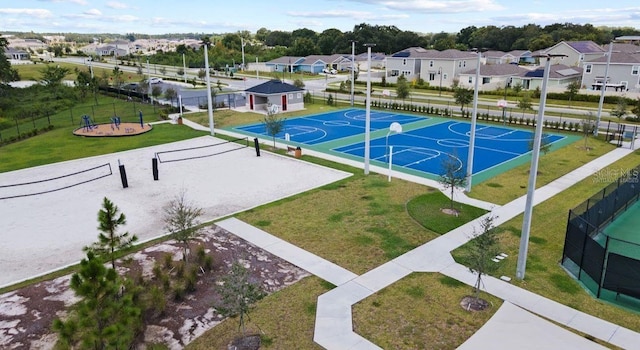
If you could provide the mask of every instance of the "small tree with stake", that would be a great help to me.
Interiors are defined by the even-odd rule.
[[[222,278],[222,283],[218,288],[221,298],[221,305],[215,306],[222,316],[228,317],[239,316],[239,326],[242,330],[242,335],[246,336],[246,329],[245,318],[247,318],[255,303],[263,298],[265,294],[260,285],[251,282],[249,272],[240,262],[237,261],[232,264],[230,272]]]
[[[454,199],[453,200],[455,187],[464,187],[466,184],[466,175],[462,169],[462,165],[458,159],[455,155],[448,154],[446,158],[442,162],[442,173],[440,176],[439,181],[446,189],[450,189],[451,193],[450,204],[450,211],[455,212],[453,207]]]
[[[263,121],[267,134],[271,136],[273,140],[273,148],[276,149],[275,139],[276,135],[283,131],[285,119],[279,117],[275,108],[271,108],[267,107],[267,114]]]
[[[120,212],[118,207],[105,197],[102,204],[103,208],[98,213],[98,220],[99,224],[98,229],[102,232],[98,235],[99,241],[88,247],[84,247],[84,251],[92,252],[99,256],[102,256],[111,262],[112,268],[115,269],[116,251],[131,247],[138,238],[134,235],[130,236],[128,232],[121,234],[117,233],[119,226],[126,224],[126,218],[124,214]]]
[[[485,309],[488,304],[487,302],[479,298],[480,289],[482,282],[482,276],[496,270],[498,265],[494,262],[491,259],[499,253],[499,243],[497,235],[497,230],[494,226],[495,216],[488,215],[481,220],[480,225],[480,232],[474,231],[467,255],[469,270],[477,275],[476,281],[474,285],[474,300],[469,303],[468,307],[477,310]]]
[[[172,233],[173,238],[182,244],[183,252],[183,261],[188,263],[189,242],[195,238],[199,231],[198,227],[199,223],[199,218],[202,214],[202,209],[189,202],[186,198],[186,193],[183,189],[164,209],[164,217],[165,229]]]

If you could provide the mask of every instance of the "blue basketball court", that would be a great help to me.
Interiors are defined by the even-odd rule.
[[[276,138],[284,140],[287,133],[290,141],[307,145],[313,145],[351,136],[362,134],[365,132],[365,110],[357,109],[350,109],[345,110],[296,118],[286,119],[284,125],[284,130],[276,135]],[[373,111],[370,114],[370,131],[388,129],[390,123],[395,122],[402,124],[410,123],[427,119],[423,118],[407,115]],[[234,130],[270,138],[263,123],[238,127]]]
[[[460,167],[466,169],[469,148],[470,132],[470,123],[449,121],[397,134],[392,134],[388,137],[378,138],[370,142],[370,159],[388,163],[389,159],[389,146],[393,146],[393,165],[399,167],[437,175],[443,173],[442,164],[450,155],[459,163]],[[509,128],[477,124],[476,128],[473,169],[472,173],[476,174],[521,156],[529,152],[529,145],[533,137],[533,132]],[[336,151],[364,158],[364,142],[336,148]],[[560,135],[544,135],[545,141],[551,144],[562,139]]]
[[[393,169],[435,179],[443,173],[443,162],[451,157],[458,163],[461,170],[465,170],[469,151],[470,129],[470,122],[437,117],[422,117],[390,112],[372,111],[370,125],[370,159],[372,164],[383,167],[388,167],[390,146],[393,146]],[[363,162],[364,155],[365,109],[347,109],[339,111],[285,120],[284,130],[275,137],[292,145],[299,145],[311,149],[352,159]],[[474,151],[473,176],[483,173],[481,181],[528,160],[533,137],[533,129],[518,129],[506,126],[482,124],[478,123],[476,127],[476,134]],[[232,130],[253,136],[270,138],[263,123],[232,128]],[[554,147],[565,144],[562,140],[572,141],[574,137],[545,133],[543,142]],[[390,132],[390,125],[394,122],[400,123],[404,129],[402,133]]]

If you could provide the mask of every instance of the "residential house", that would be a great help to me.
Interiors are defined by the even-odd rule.
[[[604,55],[605,51],[603,48],[592,41],[562,41],[557,44],[545,50],[544,53],[552,55],[564,55],[567,57],[555,57],[551,59],[551,65],[562,64],[570,66],[577,66],[582,67],[583,62],[592,60],[596,58]]]
[[[581,84],[583,88],[594,90],[600,90],[605,83],[605,90],[628,91],[640,92],[640,53],[612,52],[608,70],[607,79],[605,79],[605,73],[607,62],[607,56],[601,57],[585,62]]]
[[[622,52],[631,54],[635,54],[640,53],[640,47],[638,44],[626,43],[619,43],[615,42],[617,43],[613,43],[612,52]],[[607,44],[603,46],[604,51],[607,52],[609,51],[609,45],[611,44]]]
[[[521,61],[531,56],[531,52],[526,50],[513,50],[509,52],[497,51],[486,51],[482,53],[483,58],[482,61],[483,64],[505,64],[510,63],[517,64]]]
[[[386,63],[386,55],[383,53],[376,53],[372,52],[371,57],[371,65],[372,69],[385,69]],[[369,70],[368,52],[366,52],[356,55],[355,56],[355,62],[356,70],[365,71]]]
[[[276,106],[277,110],[282,112],[300,110],[304,109],[304,90],[293,85],[284,82],[280,80],[271,80],[245,90],[247,97],[246,101],[250,110],[266,112],[271,106]]]
[[[409,81],[421,78],[430,84],[445,87],[450,87],[455,79],[461,71],[465,71],[471,68],[476,68],[478,63],[478,55],[474,52],[469,52],[452,49],[442,51],[434,50],[429,50],[419,47],[412,47],[396,53],[391,56],[387,57],[386,72],[388,81],[393,83],[397,81],[397,76],[404,75]]]
[[[17,49],[12,47],[9,47],[5,48],[4,53],[7,58],[7,59],[14,60],[28,60],[31,58],[30,57],[29,53],[23,50]]]
[[[488,91],[502,89],[511,84],[511,81],[514,76],[522,76],[531,70],[522,67],[515,64],[504,63],[502,64],[489,64],[480,66],[479,77],[479,91]],[[466,88],[473,89],[475,86],[475,81],[476,69],[470,69],[459,73],[459,86]]]
[[[269,66],[272,71],[283,72],[293,72],[297,64],[305,60],[305,57],[291,56],[283,56],[272,60],[265,63],[268,68]]]
[[[551,64],[549,73],[548,88],[566,88],[567,85],[574,81],[581,82],[582,70],[578,67],[561,64]],[[512,86],[516,84],[520,84],[524,90],[534,90],[538,88],[542,89],[542,84],[544,73],[544,67],[537,67],[537,68],[523,73],[518,76],[512,77]]]

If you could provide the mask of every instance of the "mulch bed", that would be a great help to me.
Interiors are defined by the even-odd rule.
[[[139,135],[151,131],[153,127],[149,124],[131,123],[120,123],[117,127],[111,123],[109,124],[96,124],[90,127],[82,127],[74,130],[73,134],[78,136],[95,137],[110,137],[133,136]]]
[[[261,283],[265,291],[272,293],[296,282],[309,275],[307,272],[253,245],[214,225],[203,229],[199,239],[191,245],[192,258],[198,244],[204,247],[207,254],[213,257],[213,267],[199,276],[195,292],[187,294],[183,301],[177,302],[169,297],[164,312],[159,315],[151,314],[145,315],[146,325],[145,333],[140,335],[140,343],[164,343],[171,349],[180,349],[210,328],[220,323],[223,319],[212,306],[219,298],[215,288],[217,281],[228,272],[232,262],[239,261],[250,270],[252,278]],[[73,291],[69,289],[70,276],[64,276],[56,279],[31,285],[15,291],[0,295],[0,349],[51,349],[58,337],[50,331],[50,325],[55,318],[65,315],[65,309],[77,301]],[[180,261],[182,248],[176,241],[167,241],[138,252],[118,262],[117,268],[120,273],[135,276],[142,274],[145,278],[152,278],[155,261],[163,262],[167,254],[171,254],[174,261]]]

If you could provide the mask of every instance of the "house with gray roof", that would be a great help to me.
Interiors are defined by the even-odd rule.
[[[386,57],[387,57],[384,53],[376,52],[372,52],[371,57],[371,65],[372,69],[384,69],[386,65]],[[369,70],[368,53],[366,52],[356,55],[355,56],[355,64],[356,70],[361,70],[365,71]]]
[[[551,59],[551,64],[562,64],[570,66],[577,66],[582,67],[583,61],[589,61],[596,58],[604,56],[605,50],[593,41],[561,41],[555,45],[543,51],[546,53],[554,55],[559,54],[565,55],[567,57],[556,57]]]
[[[478,60],[478,55],[474,52],[463,51],[452,49],[441,51],[416,47],[411,47],[388,56],[386,62],[386,78],[388,82],[395,83],[400,75],[404,75],[409,81],[416,79],[422,78],[431,85],[447,87],[451,86],[454,80],[460,72],[476,68]]]
[[[604,83],[605,85],[605,91],[625,91],[640,92],[640,53],[612,52],[606,79],[605,74],[607,58],[606,56],[601,57],[588,61],[584,63],[583,72],[581,83],[582,88],[593,90],[601,90]]]
[[[582,77],[582,69],[574,66],[570,66],[562,64],[551,64],[550,68],[548,84],[548,88],[558,88],[565,89],[568,84],[575,81],[580,82]],[[538,88],[542,89],[542,84],[544,73],[544,66],[541,66],[523,73],[518,76],[512,77],[512,85],[519,84],[522,86],[523,90],[534,90]]]
[[[30,56],[28,52],[16,48],[10,47],[5,47],[4,52],[5,56],[10,60],[29,60]]]
[[[301,62],[305,60],[305,57],[293,56],[283,56],[264,63],[271,71],[285,72],[294,72],[295,70],[294,68]]]
[[[304,90],[295,86],[276,79],[268,81],[245,90],[247,96],[246,100],[250,110],[264,113],[272,106],[276,106],[277,110],[282,112],[300,110],[304,109]]]
[[[512,77],[516,76],[520,76],[530,71],[530,70],[514,64],[506,63],[501,64],[489,64],[480,66],[479,77],[479,91],[488,91],[502,89],[511,84]],[[466,88],[473,89],[475,86],[475,81],[476,69],[470,69],[459,73],[459,86]]]
[[[507,52],[490,50],[483,52],[482,57],[483,55],[482,64],[501,64],[510,63],[517,64],[521,61],[531,56],[531,52],[527,50],[514,50]]]

